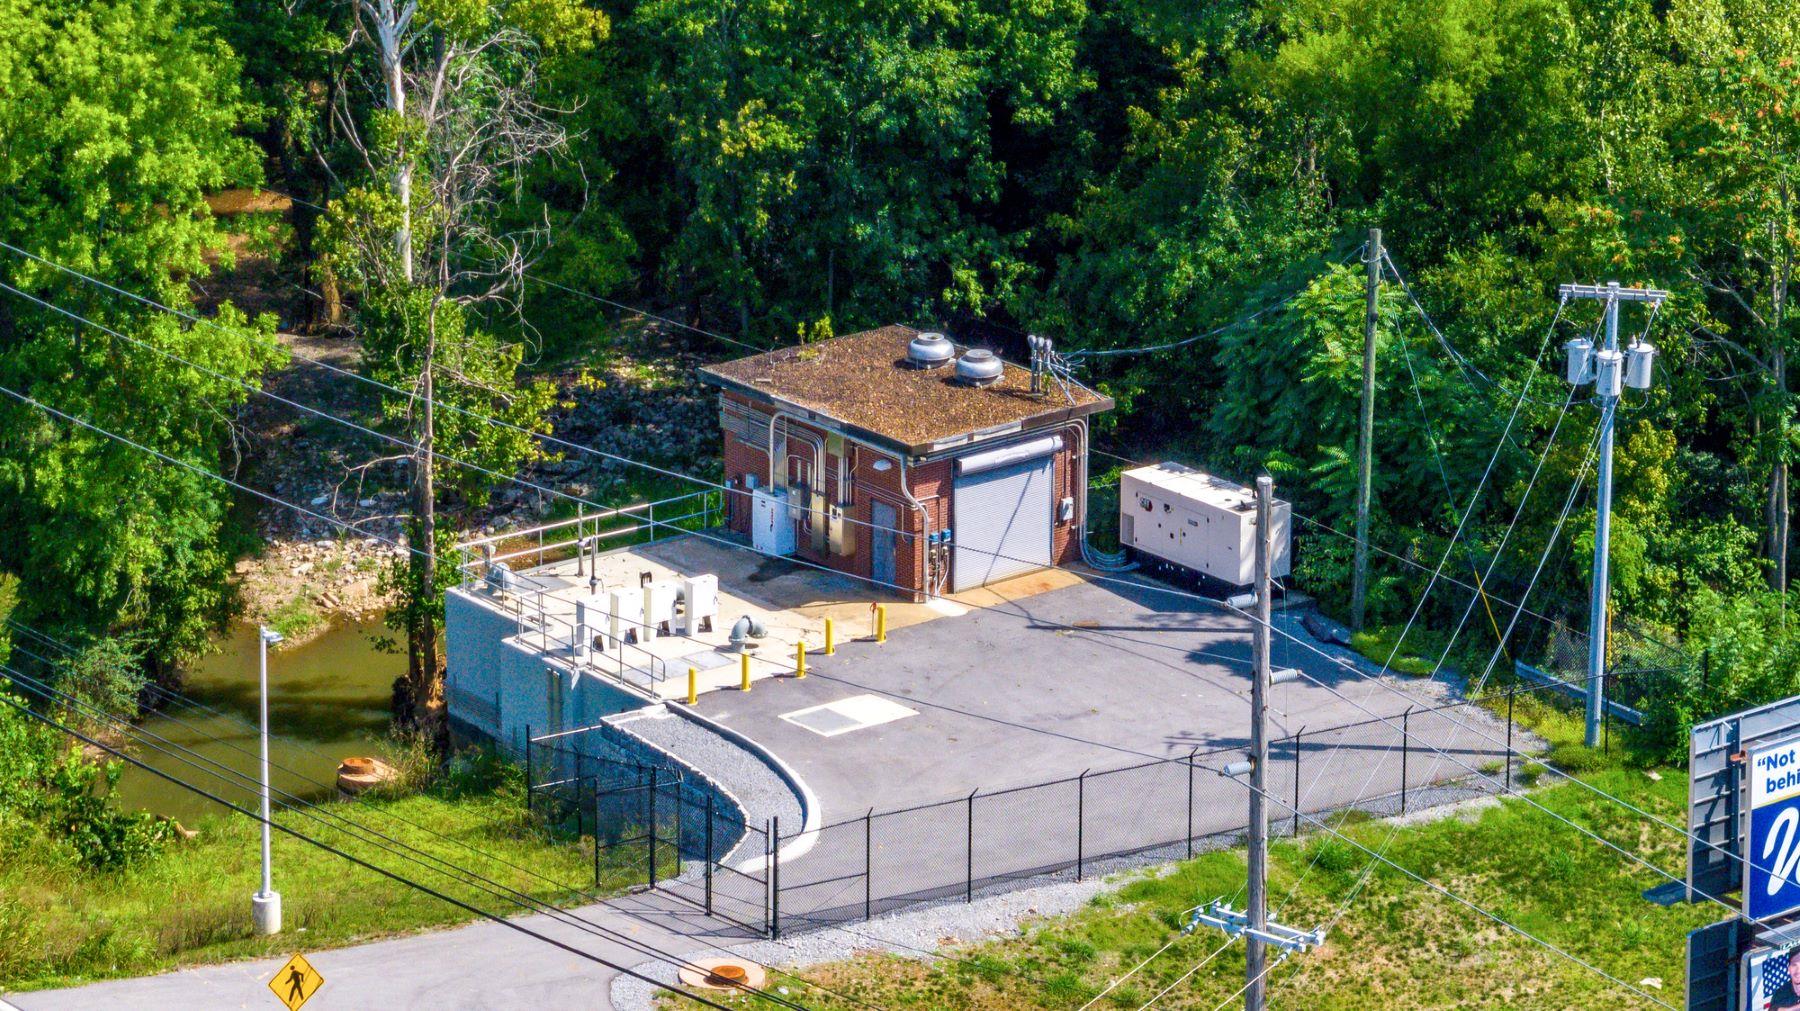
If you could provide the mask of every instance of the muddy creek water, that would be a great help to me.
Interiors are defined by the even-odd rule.
[[[371,639],[384,631],[379,622],[339,624],[303,645],[269,652],[271,781],[274,789],[308,799],[326,797],[335,782],[337,763],[346,756],[386,754],[381,742],[389,725],[392,684],[405,669],[405,656],[377,651]],[[206,709],[172,703],[143,720],[143,729],[205,756],[187,758],[202,765],[211,760],[255,778],[258,764],[258,655],[256,626],[235,623],[216,651],[187,670],[183,694]],[[123,804],[188,821],[226,809],[140,769],[127,766],[118,791]],[[229,783],[220,777],[144,749],[143,759],[237,803],[254,806],[255,790],[240,780]]]

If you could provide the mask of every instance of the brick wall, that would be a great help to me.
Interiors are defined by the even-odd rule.
[[[898,519],[894,582],[921,597],[925,586],[926,549],[918,511],[910,505],[901,489],[901,468],[876,469],[877,462],[892,459],[879,451],[845,442],[845,451],[851,458],[852,505],[846,510],[854,543],[850,554],[813,553],[807,536],[798,537],[798,556],[856,576],[869,577],[873,572],[874,503],[878,498],[892,507]],[[724,435],[723,457],[726,476],[734,488],[727,495],[727,520],[730,530],[749,535],[753,506],[743,478],[752,474],[758,487],[768,484],[767,429],[758,427],[756,442],[749,442],[727,430]],[[953,502],[954,460],[945,459],[907,469],[909,484],[928,515],[932,530],[954,529]],[[1071,431],[1063,429],[1066,446],[1056,454],[1053,470],[1053,511],[1064,497],[1080,498],[1077,487],[1084,474]],[[1076,522],[1053,519],[1052,561],[1059,566],[1081,561]],[[829,502],[836,503],[842,496],[837,484],[838,458],[827,449],[823,474],[814,479],[822,482]],[[808,432],[825,440],[830,434],[817,427],[789,419],[784,425],[796,432]],[[766,409],[728,391],[722,397],[761,413]]]

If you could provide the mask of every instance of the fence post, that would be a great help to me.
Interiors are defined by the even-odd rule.
[[[1186,856],[1191,859],[1194,854],[1193,840],[1194,782],[1195,758],[1199,747],[1195,746],[1190,752],[1189,760],[1187,764],[1187,806],[1185,828],[1185,836]]]
[[[1408,782],[1408,765],[1410,749],[1409,719],[1413,707],[1409,707],[1403,715],[1402,736],[1402,775],[1400,809],[1400,813],[1404,814],[1407,806]]]
[[[1083,880],[1084,869],[1085,779],[1091,770],[1085,769],[1078,779],[1077,828],[1077,882]]]
[[[765,848],[765,861],[763,878],[764,892],[765,931],[772,934],[774,929],[770,917],[770,888],[773,853],[771,842],[772,834],[771,827],[773,822],[769,819],[765,819],[765,830],[764,834]]]
[[[771,856],[769,867],[769,875],[771,886],[771,939],[778,939],[780,934],[779,892],[780,888],[779,873],[780,855],[779,816],[772,818],[772,828],[770,840]]]
[[[531,727],[528,723],[525,727],[525,775],[527,783],[527,809],[528,819],[535,814],[535,782],[533,772]]]
[[[657,877],[657,845],[656,806],[659,770],[653,766],[650,771],[650,786],[647,798],[648,853],[647,858],[649,887],[655,888]]]
[[[1505,767],[1505,776],[1503,792],[1510,792],[1513,758],[1514,701],[1517,691],[1516,685],[1507,695],[1507,725]]]
[[[1603,754],[1610,754],[1610,701],[1602,702],[1603,742]],[[1613,696],[1609,693],[1603,696],[1607,701]],[[1603,675],[1603,684],[1605,679]]]
[[[1294,797],[1292,835],[1297,838],[1300,831],[1301,793],[1301,778],[1300,773],[1301,751],[1301,737],[1304,727],[1293,736],[1294,748]]]
[[[704,906],[706,914],[710,916],[713,910],[714,805],[714,795],[710,789],[706,792],[706,821],[704,831]]]
[[[872,817],[873,809],[871,806],[865,814],[865,894],[864,898],[865,916],[865,921],[872,919]]]
[[[972,902],[973,864],[973,854],[974,800],[979,788],[972,790],[967,800],[966,873],[965,902]]]
[[[601,883],[601,864],[600,853],[601,845],[599,828],[600,822],[600,779],[597,774],[593,781],[594,824],[593,847],[594,854],[593,861],[594,886],[597,891],[600,887]]]

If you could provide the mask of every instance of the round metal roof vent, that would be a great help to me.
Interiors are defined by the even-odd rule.
[[[1004,364],[990,349],[976,348],[967,351],[957,360],[956,369],[957,378],[968,386],[985,387],[999,380],[1004,372]]]
[[[946,335],[940,332],[922,332],[911,340],[908,346],[908,359],[913,368],[926,369],[936,368],[947,364],[955,358],[955,347]]]

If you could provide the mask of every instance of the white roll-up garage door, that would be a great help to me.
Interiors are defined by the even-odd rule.
[[[1043,455],[957,476],[954,487],[952,524],[954,544],[952,589],[958,592],[1051,565],[1054,503],[1053,455]]]

